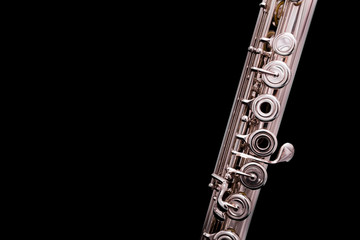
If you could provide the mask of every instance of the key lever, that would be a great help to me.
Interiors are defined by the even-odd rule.
[[[262,159],[246,154],[233,150],[232,153],[236,155],[241,157],[250,159],[268,164],[276,164],[282,162],[289,162],[292,158],[294,155],[295,150],[293,145],[290,143],[287,143],[283,144],[279,151],[277,158],[273,160],[266,160]]]

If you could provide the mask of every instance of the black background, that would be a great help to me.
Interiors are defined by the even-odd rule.
[[[40,17],[39,24],[30,22],[30,33],[20,37],[19,52],[23,51],[23,42],[29,41],[25,48],[32,54],[12,55],[27,64],[13,71],[24,73],[24,84],[12,81],[30,95],[18,101],[30,112],[14,107],[12,111],[22,113],[13,129],[27,128],[26,137],[14,133],[12,137],[24,142],[27,147],[15,146],[13,153],[24,152],[25,172],[31,176],[20,180],[20,186],[28,187],[29,194],[17,186],[11,187],[15,193],[20,193],[19,202],[11,211],[17,209],[22,215],[12,214],[13,218],[24,222],[32,232],[55,235],[61,234],[74,236],[73,229],[78,236],[99,234],[99,239],[129,236],[135,239],[153,238],[170,239],[199,239],[211,194],[208,186],[216,161],[259,10],[259,1],[248,0],[234,4],[179,2],[122,4],[118,6],[85,4],[77,8],[63,6],[75,11],[71,17],[61,11],[57,24]],[[327,238],[352,239],[358,220],[358,105],[358,60],[359,50],[358,25],[358,7],[354,1],[327,1],[319,0],[296,75],[278,135],[279,145],[289,142],[295,145],[295,155],[291,162],[268,166],[269,179],[261,191],[251,224],[247,240],[270,239],[323,239]],[[45,161],[34,164],[38,158]],[[34,80],[45,79],[43,84]],[[33,56],[42,59],[35,62]],[[31,170],[27,165],[35,165]]]
[[[122,157],[125,171],[130,167],[132,195],[130,209],[139,213],[129,214],[136,219],[129,224],[136,229],[149,225],[144,232],[165,238],[199,239],[211,194],[208,184],[214,168],[251,38],[259,11],[259,1],[242,1],[237,5],[205,4],[201,5],[187,4],[162,5],[156,6],[154,11],[147,11],[146,6],[142,6],[142,11],[128,20],[136,25],[128,26],[130,33],[125,38],[130,44],[121,44],[130,54],[120,66],[129,71],[120,90],[124,98],[120,100],[120,112],[125,123],[120,126],[119,140],[125,140],[125,145],[119,142],[121,152],[130,152],[130,157]],[[332,237],[343,239],[350,233],[357,218],[357,169],[356,165],[357,121],[358,40],[355,33],[358,21],[351,11],[354,7],[346,2],[340,3],[319,0],[310,28],[278,135],[279,145],[290,141],[295,147],[295,157],[288,163],[268,166],[268,183],[263,187],[254,213],[247,240],[255,240],[265,237],[269,239],[310,239]],[[121,134],[126,131],[130,132],[125,136]],[[124,180],[119,181],[125,186]]]

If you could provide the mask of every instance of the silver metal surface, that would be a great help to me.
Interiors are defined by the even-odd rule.
[[[294,155],[295,150],[293,145],[290,143],[285,143],[280,149],[277,158],[273,160],[268,160],[259,158],[240,152],[233,150],[232,153],[233,154],[240,157],[247,159],[251,159],[251,160],[260,162],[268,164],[276,164],[282,162],[289,162],[292,158]]]
[[[272,154],[276,151],[277,145],[277,140],[275,135],[269,131],[265,129],[259,129],[252,133],[247,135],[242,135],[240,134],[236,135],[236,137],[245,141],[248,145],[251,151],[258,156],[264,157]]]
[[[269,87],[274,89],[278,89],[283,87],[287,84],[288,84],[291,74],[289,67],[283,62],[279,60],[269,62],[267,65],[264,66],[263,72],[266,71],[264,75],[263,76],[262,78],[265,84]],[[270,74],[266,73],[267,72],[271,72],[274,74]]]
[[[276,53],[283,56],[287,56],[291,54],[294,49],[296,44],[296,40],[294,36],[290,33],[282,33],[274,38],[272,45],[273,48]]]
[[[240,180],[243,185],[248,188],[253,190],[258,189],[265,185],[266,182],[268,177],[266,169],[258,163],[252,162],[246,164],[239,170],[244,173],[246,173],[240,176]]]
[[[244,219],[250,214],[251,204],[250,200],[245,196],[242,194],[233,194],[226,200],[232,205],[237,207],[232,208],[227,211],[227,215],[232,219],[236,220],[240,220]]]
[[[294,155],[294,146],[288,142],[281,146],[275,159],[270,160],[272,154],[276,152],[278,144],[277,135],[300,58],[317,0],[261,0],[259,14],[250,44],[232,109],[215,168],[209,186],[213,191],[203,228],[202,240],[208,239],[213,240],[245,240],[260,191],[267,181],[268,175],[266,170],[269,164],[274,164],[290,161]]]
[[[211,234],[205,233],[202,235],[208,239],[213,240],[240,240],[238,236],[234,233],[230,231],[221,231],[215,234]]]
[[[253,102],[252,101],[251,109],[254,114],[256,118],[263,122],[268,122],[273,120],[276,119],[279,114],[280,108],[280,104],[278,100],[272,95],[266,94],[262,94],[255,98]]]

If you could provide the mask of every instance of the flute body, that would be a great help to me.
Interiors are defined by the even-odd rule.
[[[285,143],[278,149],[277,135],[303,48],[317,0],[263,0],[260,4],[260,9],[255,29],[250,44],[233,105],[214,171],[209,186],[213,191],[203,227],[201,240],[245,240],[260,191],[268,179],[267,169],[269,164],[276,164],[290,161],[294,154],[294,146],[289,143]],[[271,157],[277,149],[277,157]]]

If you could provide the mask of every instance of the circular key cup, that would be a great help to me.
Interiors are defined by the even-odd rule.
[[[249,136],[249,140],[248,141],[251,151],[257,155],[257,156],[264,157],[268,156],[274,153],[277,147],[277,140],[275,136],[269,131],[264,129],[261,129],[254,132]]]
[[[269,122],[273,120],[279,115],[280,105],[279,101],[273,95],[265,94],[257,97],[253,102],[251,106],[252,106],[252,110],[256,118],[257,118],[261,121],[265,122]]]
[[[290,70],[288,66],[284,62],[276,60],[277,61],[272,61],[265,65],[264,69],[270,72],[274,73],[274,75],[264,73],[262,76],[264,82],[267,86],[271,88],[278,89],[283,87],[289,82],[290,76]]]
[[[246,187],[253,190],[258,189],[265,185],[266,182],[268,177],[266,169],[261,165],[258,163],[251,162],[251,163],[246,164],[242,167],[240,171],[253,176],[249,176],[241,175],[240,178],[241,183]]]
[[[232,219],[236,220],[240,220],[244,219],[250,214],[250,210],[251,204],[249,199],[245,196],[241,194],[234,194],[228,198],[228,200],[226,201],[235,206],[237,206],[237,209],[231,208],[227,211],[227,215]]]
[[[273,43],[273,48],[276,53],[283,56],[289,56],[293,51],[296,45],[296,40],[294,36],[290,33],[286,32],[281,34],[280,34],[274,38]]]
[[[240,239],[235,233],[228,231],[221,231],[219,232],[215,235],[213,239],[216,240],[240,240]]]

